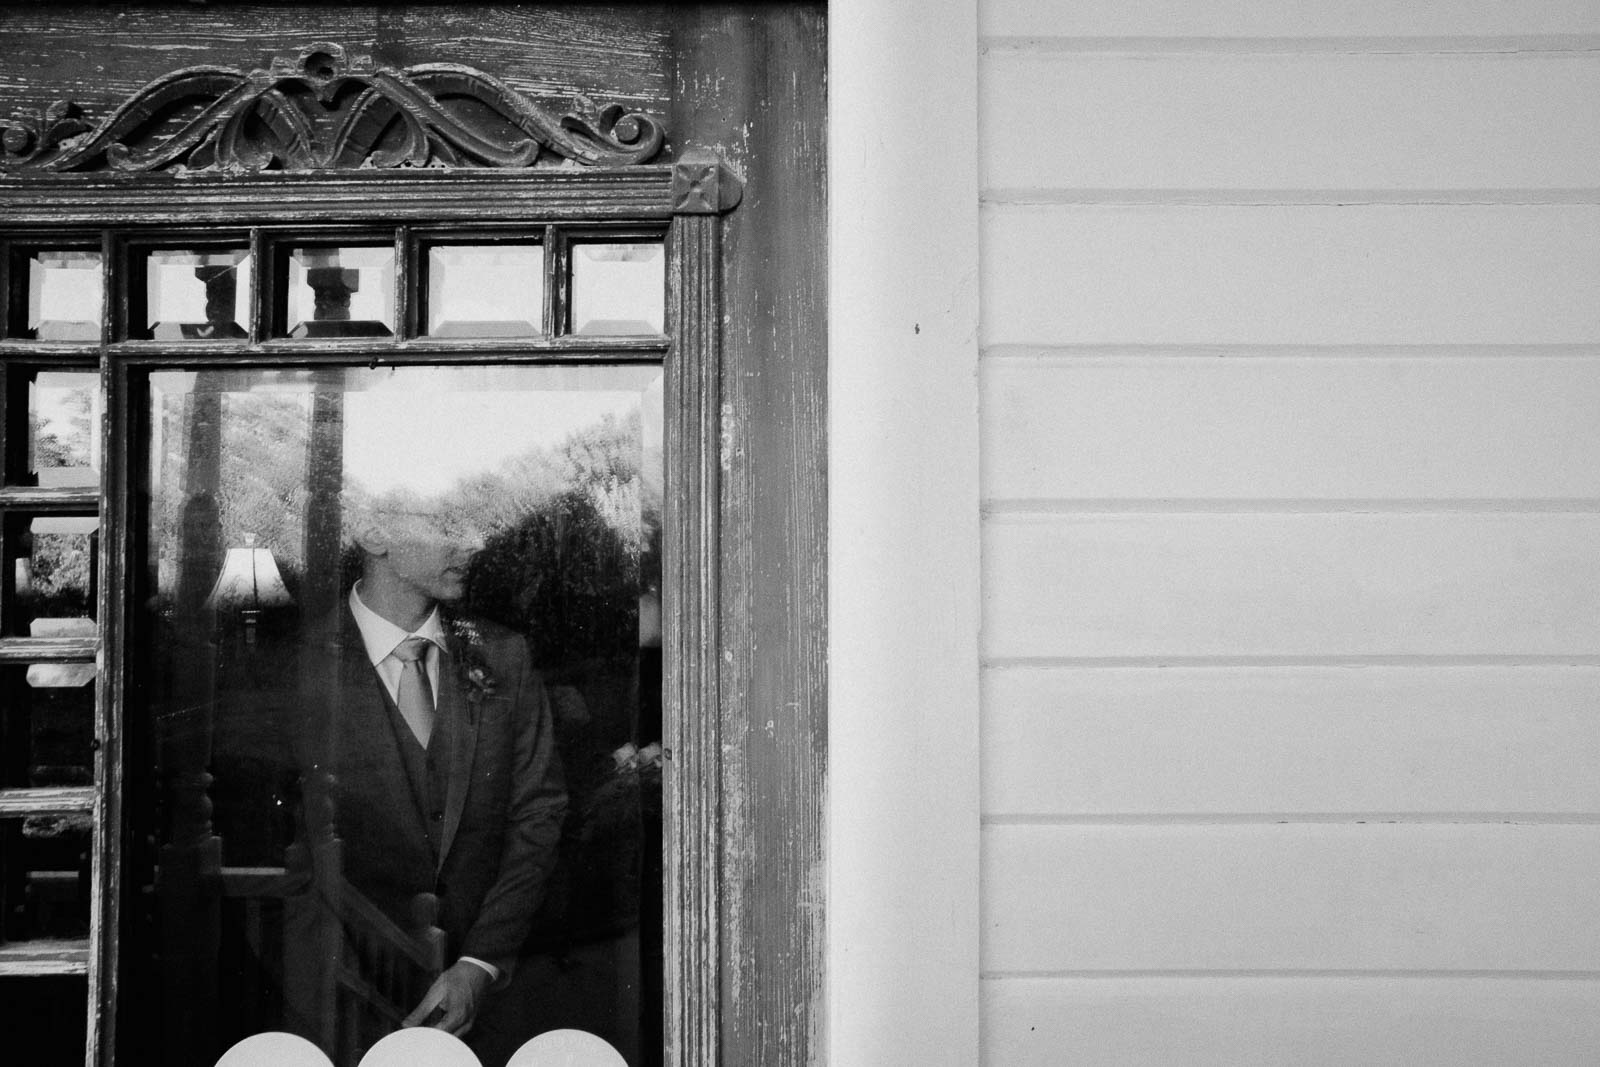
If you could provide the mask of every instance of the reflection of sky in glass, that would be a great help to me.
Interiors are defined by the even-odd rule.
[[[511,367],[501,365],[351,369],[331,372],[251,369],[153,373],[150,378],[154,418],[150,425],[152,532],[160,591],[174,590],[187,495],[216,483],[221,543],[231,548],[250,533],[292,571],[303,567],[310,493],[332,491],[347,510],[386,500],[426,508],[441,506],[458,521],[477,523],[484,534],[518,520],[563,491],[588,493],[606,521],[630,544],[647,535],[640,522],[660,505],[663,483],[663,378],[661,368],[643,365]],[[316,419],[336,435],[337,465],[310,470]],[[214,397],[216,416],[197,406],[196,390]],[[339,402],[323,408],[313,403],[316,392],[336,395]]]
[[[495,393],[455,392],[426,395],[409,389],[347,394],[345,406],[345,470],[347,477],[374,493],[405,487],[426,496],[442,492],[464,477],[499,467],[501,463],[536,448],[561,443],[569,434],[598,422],[607,414],[622,415],[639,407],[639,392],[563,392]]]
[[[634,335],[660,333],[664,328],[665,288],[664,247],[658,242],[631,242],[627,243],[577,243],[572,246],[572,330],[577,335]]]
[[[69,340],[99,340],[103,306],[103,290],[101,282],[101,254],[93,251],[42,251],[34,255],[29,264],[28,326],[40,339]]]
[[[433,336],[460,337],[531,336],[543,332],[543,249],[536,244],[472,246],[437,246],[428,251],[428,332]]]

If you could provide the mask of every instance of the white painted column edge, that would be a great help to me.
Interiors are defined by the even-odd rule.
[[[828,1062],[837,1065],[973,1065],[979,1058],[979,572],[977,0],[831,4],[829,19],[829,479],[829,539]]]

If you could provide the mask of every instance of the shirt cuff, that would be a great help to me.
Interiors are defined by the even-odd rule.
[[[475,957],[465,956],[461,956],[458,961],[471,963],[485,970],[491,977],[493,981],[498,982],[501,973],[499,969],[493,965]]]

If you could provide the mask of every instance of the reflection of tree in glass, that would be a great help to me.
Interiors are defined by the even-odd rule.
[[[30,439],[33,444],[33,466],[35,470],[54,468],[88,466],[91,461],[90,447],[93,430],[93,400],[90,389],[61,390],[53,417],[46,421],[37,411],[30,412]]]
[[[589,492],[573,487],[546,501],[513,528],[491,538],[474,566],[471,587],[471,611],[512,626],[528,636],[536,666],[546,669],[579,661],[633,656],[637,648],[637,598],[640,591],[639,552],[604,516]]]
[[[89,597],[93,542],[88,535],[37,533],[30,535],[29,575],[26,592],[22,597],[26,612],[34,617],[80,617],[90,614]]]
[[[225,546],[243,546],[246,533],[254,535],[259,543],[271,548],[281,570],[298,572],[303,565],[304,522],[306,498],[306,451],[309,428],[305,395],[235,394],[224,394],[222,466],[218,502]]]
[[[426,497],[403,488],[372,495],[356,479],[347,479],[343,494],[347,508],[424,512],[441,515],[447,528],[478,532],[493,545],[498,537],[557,507],[557,499],[575,492],[591,502],[602,523],[623,543],[637,550],[644,536],[640,517],[653,515],[660,505],[643,499],[640,476],[641,452],[641,421],[637,410],[622,416],[609,415],[553,444],[537,446],[502,463],[498,469],[463,478],[441,495]],[[505,604],[496,599],[492,618],[519,629],[524,612],[518,607],[503,615]],[[475,610],[489,615],[488,603],[476,605]]]
[[[462,479],[441,495],[426,498],[404,489],[373,495],[354,478],[346,477],[341,491],[347,507],[443,512],[449,525],[481,532],[493,541],[497,532],[516,530],[537,516],[571,509],[571,502],[556,504],[564,494],[578,493],[592,504],[595,518],[635,552],[645,536],[640,520],[655,515],[660,502],[641,499],[641,419],[635,410],[623,416],[610,415],[552,445],[539,445],[489,471]],[[287,585],[294,594],[303,573],[307,498],[308,394],[227,392],[223,394],[221,452],[216,501],[222,547],[241,546],[247,533],[272,551]],[[192,447],[188,435],[193,394],[171,394],[161,412],[164,455],[153,457],[159,468],[152,521],[163,558],[175,559],[181,544],[184,504],[196,488],[188,483]],[[501,598],[476,609],[525,631],[528,611]]]
[[[215,491],[220,548],[243,546],[247,533],[272,551],[291,592],[295,592],[303,565],[308,427],[307,396],[296,394],[223,393],[220,464]],[[189,439],[194,394],[169,394],[159,413],[164,454],[153,457],[158,467],[151,520],[162,560],[170,567],[181,555],[185,504],[206,488],[194,483],[191,472],[198,444]],[[171,594],[172,573],[162,573],[161,592]]]
[[[24,547],[28,560],[27,585],[18,592],[30,616],[75,617],[89,614],[92,541],[86,534],[28,533]],[[46,389],[52,402],[48,419],[35,409],[29,413],[32,470],[37,470],[90,466],[94,403],[91,389]]]
[[[537,447],[503,463],[500,469],[460,481],[444,497],[446,512],[457,513],[485,534],[514,528],[558,495],[575,490],[587,494],[614,531],[635,545],[639,537],[640,500],[641,420],[637,410],[622,416],[607,415],[589,427],[575,431],[557,444]]]
[[[550,886],[529,946],[562,954],[574,946],[619,935],[639,923],[645,812],[659,795],[659,768],[619,760],[615,754],[639,741],[639,601],[654,554],[652,533],[660,503],[642,499],[640,418],[636,412],[622,418],[610,417],[566,438],[558,447],[524,457],[514,465],[522,486],[555,485],[558,490],[526,507],[510,526],[490,536],[474,564],[469,593],[470,610],[524,632],[552,703],[571,806],[562,844],[562,861]]]

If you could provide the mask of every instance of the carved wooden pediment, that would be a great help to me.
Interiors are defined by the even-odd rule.
[[[203,172],[313,171],[397,167],[464,167],[521,168],[563,165],[618,166],[646,162],[660,151],[665,133],[655,118],[614,105],[598,108],[580,96],[574,111],[557,117],[482,70],[441,62],[402,68],[375,67],[369,57],[350,55],[339,45],[318,42],[259,71],[197,66],[178,70],[148,84],[97,125],[88,121],[75,103],[59,102],[39,116],[10,120],[0,134],[0,171],[17,174],[84,171]]]

